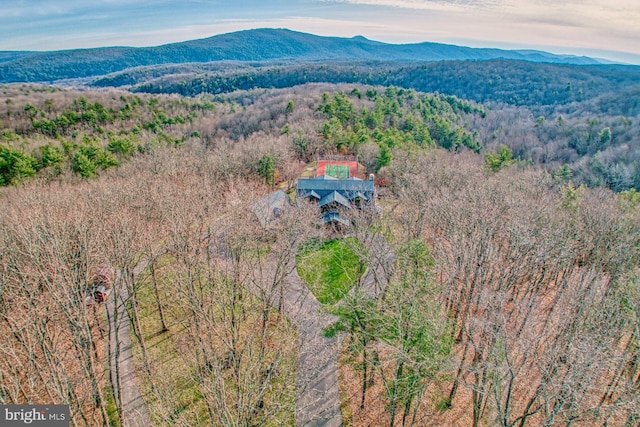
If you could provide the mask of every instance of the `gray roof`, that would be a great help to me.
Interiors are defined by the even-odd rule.
[[[361,204],[355,200],[360,199],[367,204],[375,204],[375,186],[373,180],[362,180],[357,178],[339,179],[326,175],[315,178],[299,178],[297,182],[297,197],[304,198],[308,198],[313,197],[319,200],[318,205],[323,211],[323,217],[325,222],[340,223],[348,226],[349,221],[341,217],[339,212],[333,207],[334,203],[348,208],[352,206],[352,202]]]
[[[283,213],[284,209],[289,205],[291,201],[288,195],[282,191],[277,191],[266,195],[248,207],[257,217],[263,227]]]
[[[350,225],[350,221],[341,217],[339,213],[335,211],[328,211],[323,214],[323,218],[325,223],[339,223],[348,226]]]
[[[372,194],[375,190],[374,181],[370,180],[355,180],[349,179],[341,180],[337,179],[315,178],[299,178],[297,184],[297,188],[298,192],[307,192],[314,191],[318,194],[321,194],[321,191],[332,191],[347,192],[355,194],[361,192],[364,196],[368,193]]]
[[[339,193],[337,191],[333,191],[324,197],[320,200],[319,205],[321,207],[335,202],[342,205],[346,207],[350,207],[351,205],[348,199],[347,199]]]

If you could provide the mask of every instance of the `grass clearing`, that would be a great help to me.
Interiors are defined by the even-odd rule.
[[[342,239],[335,239],[324,241],[314,239],[307,242],[301,246],[296,256],[297,269],[300,276],[306,283],[310,290],[322,304],[334,304],[342,299],[356,283],[364,269],[360,259],[353,249],[358,243],[355,238],[350,237]]]
[[[142,392],[148,405],[154,425],[167,425],[174,421],[183,421],[195,426],[210,424],[210,420],[200,388],[193,376],[188,353],[178,345],[185,329],[185,314],[175,307],[167,307],[166,301],[172,301],[172,276],[166,273],[165,267],[175,261],[170,257],[164,257],[156,263],[156,275],[160,297],[164,307],[165,319],[169,332],[162,333],[155,296],[148,268],[141,274],[147,276],[138,292],[139,318],[154,383],[144,374],[140,375]],[[137,372],[145,373],[140,345],[132,330],[133,353]],[[168,407],[176,408],[173,412],[168,411]]]
[[[162,333],[155,296],[148,267],[142,274],[142,284],[138,292],[140,321],[153,381],[146,375],[141,348],[132,330],[134,358],[141,383],[141,390],[149,408],[154,425],[163,426],[176,425],[207,426],[215,424],[212,420],[198,375],[198,363],[192,342],[189,338],[189,328],[193,327],[183,300],[185,296],[176,289],[178,279],[172,269],[175,260],[169,256],[156,263],[156,276],[160,295],[163,305],[168,332]],[[276,375],[269,385],[269,389],[264,400],[265,411],[269,411],[268,421],[261,425],[268,426],[294,425],[296,392],[295,385],[296,341],[294,328],[280,319],[275,310],[269,315],[266,350],[268,354],[282,354]],[[252,347],[260,337],[253,332],[260,320],[259,304],[250,303],[255,297],[245,293],[245,309],[249,311],[243,319],[242,336]],[[212,329],[207,338],[214,351],[222,352],[222,344],[216,339],[216,319],[219,314],[213,303],[211,315]],[[244,369],[260,369],[253,366],[252,360],[243,360]],[[258,250],[251,256],[260,256],[263,250]],[[255,355],[257,351],[249,353]]]

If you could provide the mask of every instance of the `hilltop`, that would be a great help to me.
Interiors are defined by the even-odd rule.
[[[362,61],[367,60],[424,61],[510,59],[534,62],[561,63],[586,65],[601,64],[607,61],[580,56],[556,55],[541,51],[476,48],[428,42],[411,44],[391,44],[370,40],[360,36],[351,38],[325,37],[283,29],[253,29],[212,36],[208,38],[152,47],[110,47],[42,52],[0,52],[0,83],[17,82],[50,82],[65,79],[93,77],[124,70],[133,67],[168,64],[203,63],[218,61],[314,61],[337,60]]]

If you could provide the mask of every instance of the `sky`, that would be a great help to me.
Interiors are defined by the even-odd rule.
[[[152,46],[207,37],[228,32],[256,28],[285,28],[326,36],[351,37],[361,35],[373,40],[391,43],[439,42],[475,47],[492,47],[510,49],[538,49],[560,54],[588,55],[627,63],[640,64],[640,0],[230,0],[0,0],[0,50],[55,50],[109,46]]]

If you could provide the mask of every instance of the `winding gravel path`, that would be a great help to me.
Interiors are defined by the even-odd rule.
[[[294,269],[287,278],[287,285],[285,290],[284,307],[285,314],[297,329],[299,344],[296,385],[297,389],[296,426],[319,426],[338,427],[342,425],[337,371],[338,367],[337,362],[340,350],[341,336],[331,339],[324,337],[323,328],[336,321],[337,317],[320,311],[321,305]]]
[[[294,267],[286,277],[284,287],[283,311],[295,327],[298,334],[298,350],[296,382],[297,397],[295,418],[297,427],[338,427],[342,426],[338,380],[338,360],[343,334],[333,338],[326,338],[323,333],[324,328],[339,319],[337,317],[321,311],[321,305],[299,276],[295,267],[295,254],[293,261]],[[116,339],[118,351],[113,354],[110,361],[111,369],[115,376],[115,358],[118,358],[119,382],[125,427],[147,427],[152,425],[150,414],[140,391],[131,349],[130,320],[126,306],[129,295],[121,280],[116,280],[114,285],[115,291],[106,302],[110,323],[110,341],[112,349],[116,349]],[[384,283],[393,264],[394,256],[384,239],[380,238],[375,243],[381,245],[379,252],[383,256],[374,262],[375,267],[366,271],[360,282],[360,288],[371,295],[377,297],[382,290],[375,284]],[[147,265],[147,259],[142,259],[134,270],[134,276],[140,273]],[[114,315],[116,304],[117,297],[118,328],[114,323]]]
[[[147,406],[141,394],[135,368],[132,352],[132,347],[130,333],[130,320],[126,305],[129,295],[127,287],[122,285],[122,280],[116,280],[114,284],[115,292],[112,292],[106,303],[110,324],[110,343],[112,351],[110,362],[112,378],[115,378],[116,368],[116,357],[118,362],[119,387],[123,413],[124,427],[149,427],[153,425]],[[137,265],[134,274],[144,269],[143,261]],[[117,307],[117,325],[114,321]],[[115,391],[117,384],[112,384]]]
[[[335,316],[321,311],[321,305],[317,299],[309,290],[295,267],[295,254],[292,271],[286,276],[284,287],[283,312],[295,327],[298,334],[298,349],[296,387],[297,391],[296,426],[301,427],[338,427],[342,425],[338,379],[338,360],[343,334],[333,338],[326,338],[322,332],[325,327],[339,319]],[[374,261],[375,266],[364,273],[359,285],[364,292],[377,297],[385,286],[386,280],[390,275],[395,257],[389,246],[381,237],[374,241],[381,256]]]

